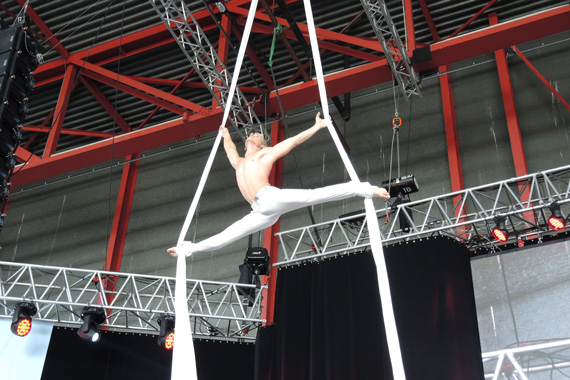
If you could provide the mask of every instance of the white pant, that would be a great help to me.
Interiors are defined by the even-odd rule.
[[[198,243],[184,242],[183,251],[188,255],[196,252],[217,250],[241,238],[271,226],[277,221],[282,214],[304,207],[322,203],[346,199],[357,196],[368,198],[373,198],[373,187],[367,182],[350,182],[311,190],[291,189],[281,189],[271,186],[265,186],[258,193],[254,199],[251,213],[231,225],[220,233]]]

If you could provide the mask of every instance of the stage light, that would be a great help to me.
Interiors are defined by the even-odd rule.
[[[168,350],[172,350],[174,343],[174,338],[175,316],[171,314],[164,314],[157,320],[160,327],[159,335],[157,341],[158,345]]]
[[[11,329],[12,333],[18,336],[24,337],[30,332],[32,325],[32,317],[36,314],[37,310],[36,306],[31,302],[23,301],[16,304],[14,308],[14,313],[12,318]]]
[[[99,329],[99,325],[105,321],[106,317],[105,311],[101,307],[87,306],[82,309],[81,316],[83,320],[82,326],[78,329],[77,333],[79,337],[86,341],[89,341],[95,343],[99,341],[101,336]]]
[[[389,193],[391,198],[397,197],[401,198],[412,193],[418,192],[419,188],[417,181],[414,175],[408,175],[401,177],[388,180],[382,182],[381,186],[385,188]]]
[[[267,249],[260,247],[255,248],[248,248],[245,259],[245,264],[249,265],[252,269],[254,276],[263,275],[269,275],[269,271],[270,267],[269,257]]]
[[[547,219],[547,224],[548,222],[549,226],[555,230],[559,231],[565,228],[566,222],[566,221],[562,214],[560,209],[560,205],[555,202],[550,205],[551,216]]]
[[[495,221],[496,225],[495,226],[492,230],[492,235],[497,241],[501,242],[505,242],[508,240],[509,234],[506,228],[505,219],[506,221],[505,217],[497,216],[496,218],[495,216]]]

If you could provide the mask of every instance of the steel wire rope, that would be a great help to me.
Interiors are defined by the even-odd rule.
[[[94,6],[98,4],[102,0],[98,0],[93,3],[85,10],[77,16],[72,20],[66,24],[56,32],[54,33],[43,42],[49,41],[53,37],[57,34],[62,32],[64,30],[70,25],[76,21],[87,12]],[[78,31],[87,23],[90,21],[100,13],[103,11],[101,10],[93,14],[87,21],[82,23],[82,25],[78,26],[75,30],[48,50],[45,54],[47,54],[63,43],[66,39],[70,37]],[[116,0],[112,0],[110,6],[114,1]]]

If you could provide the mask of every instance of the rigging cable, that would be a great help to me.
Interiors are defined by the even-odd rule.
[[[286,135],[290,136],[288,125],[286,120],[286,116],[284,111],[279,93],[273,68],[273,57],[274,51],[276,44],[276,35],[282,32],[282,27],[279,23],[274,29],[273,37],[270,52],[270,56],[268,62],[276,94],[277,99],[282,117]],[[301,188],[305,189],[302,179],[296,157],[295,152],[291,151],[297,175]],[[317,224],[312,211],[311,206],[307,206],[312,225]],[[322,246],[322,242],[318,230],[315,227],[314,231],[320,248]]]

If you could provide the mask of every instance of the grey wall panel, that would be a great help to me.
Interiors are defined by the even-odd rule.
[[[106,257],[108,231],[112,223],[121,170],[114,169],[114,171],[105,170],[77,177],[20,193],[16,192],[11,198],[8,214],[5,221],[6,227],[2,232],[2,249],[0,253],[2,260],[48,265],[77,267],[82,268],[102,268]]]

